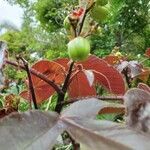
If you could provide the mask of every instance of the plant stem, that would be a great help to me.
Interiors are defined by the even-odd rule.
[[[55,90],[59,95],[59,93],[63,93],[63,92],[59,86],[58,86],[52,81],[47,78],[48,77],[43,74],[31,68],[29,68],[30,73],[34,75],[47,83],[55,89]],[[6,63],[13,66],[18,67],[21,69],[26,70],[24,66],[23,65],[19,65],[18,63],[7,60],[6,59]]]
[[[82,30],[86,16],[87,14],[95,4],[95,3],[94,1],[88,9],[86,9],[87,5],[85,8],[83,15],[80,21],[79,22],[79,29],[77,33],[77,37],[78,35],[79,37]]]
[[[70,65],[70,67],[68,71],[68,73],[65,80],[64,84],[62,88],[63,93],[59,93],[58,96],[57,104],[55,110],[57,113],[60,113],[62,109],[63,105],[60,103],[64,101],[65,95],[67,91],[68,85],[72,72],[73,67],[74,65],[74,61],[72,61]]]
[[[36,97],[34,89],[32,80],[29,68],[28,63],[25,59],[19,56],[18,59],[22,60],[23,63],[28,76],[29,84],[29,90],[30,94],[29,95],[31,94],[33,105],[34,103],[34,108],[37,109],[38,109],[37,102],[36,101]]]

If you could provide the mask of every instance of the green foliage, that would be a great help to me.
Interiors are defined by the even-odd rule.
[[[36,16],[37,18],[40,22],[43,28],[49,31],[54,31],[58,29],[63,27],[63,21],[65,17],[66,17],[68,13],[67,9],[70,7],[69,4],[70,1],[68,0],[39,0],[36,4],[35,2],[34,8],[36,12]]]

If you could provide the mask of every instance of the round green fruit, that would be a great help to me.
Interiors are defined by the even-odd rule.
[[[109,12],[108,8],[107,8],[103,6],[96,6],[92,9],[91,14],[92,18],[96,21],[98,22],[102,22],[106,20],[109,14]]]
[[[69,57],[74,61],[81,61],[85,60],[88,56],[90,52],[90,44],[88,40],[82,37],[78,37],[72,40],[68,43],[68,49]]]
[[[104,6],[104,5],[108,4],[108,0],[96,0],[96,5]]]

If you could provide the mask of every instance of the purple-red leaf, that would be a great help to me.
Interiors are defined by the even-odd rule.
[[[138,86],[138,88],[143,89],[145,91],[149,92],[150,94],[150,87],[147,85],[143,83],[139,83]]]
[[[145,53],[146,56],[150,58],[150,48],[147,48],[146,52]]]
[[[111,92],[115,94],[121,94],[121,95],[125,93],[125,86],[123,78],[121,74],[113,67],[108,64],[103,60],[93,55],[91,55],[85,62],[81,62],[81,63],[83,66],[83,68],[88,70],[88,69],[98,72],[104,76],[102,79],[98,77],[97,79],[95,76],[95,81],[98,83],[103,85],[104,84],[103,80],[105,76],[105,78],[109,83],[110,84],[106,83],[105,85],[107,89]]]
[[[0,134],[3,135],[3,138],[0,138],[0,142],[1,148],[3,150],[23,150],[21,149],[28,150],[38,149],[43,150],[51,149],[56,142],[58,135],[62,133],[62,127],[59,127],[59,124],[57,124],[58,116],[59,115],[54,112],[49,112],[33,111],[29,111],[31,112],[19,113],[15,113],[5,118],[0,120],[0,126],[1,126],[0,130]]]
[[[32,68],[33,69],[45,75],[45,76],[56,84],[59,85],[63,83],[65,77],[65,73],[64,68],[57,63],[52,61],[42,60],[33,65]],[[53,93],[54,95],[55,90],[47,83],[41,79],[35,76],[36,75],[31,75],[33,83],[35,93],[36,97],[37,103],[41,103],[42,101],[48,99]],[[30,96],[29,91],[23,91],[20,95],[24,98],[28,100],[32,99],[31,98],[31,94]]]
[[[73,76],[71,82],[69,86],[69,90],[68,91],[69,97],[73,99],[74,98],[79,98],[91,96],[96,96],[96,91],[94,87],[92,85],[91,87],[84,72],[83,71],[79,71],[78,73]]]
[[[128,91],[127,92],[124,96],[125,105],[126,109],[126,122],[128,126],[135,128],[139,130],[141,130],[145,132],[150,132],[150,100],[150,93],[148,91],[137,88],[135,88]]]
[[[92,86],[94,82],[94,75],[93,71],[89,70],[84,70],[84,72],[86,76],[90,86]]]
[[[0,134],[4,137],[0,139],[1,149],[5,150],[9,149],[14,150],[22,150],[20,149],[29,150],[37,149],[44,150],[52,149],[52,148],[56,142],[58,135],[65,131],[69,132],[72,137],[78,142],[86,147],[86,150],[92,150],[90,149],[97,150],[103,149],[110,150],[122,150],[135,149],[139,150],[143,149],[145,150],[149,150],[150,144],[149,142],[150,136],[141,132],[138,132],[131,129],[126,128],[126,126],[111,122],[105,121],[101,121],[94,119],[100,107],[106,106],[110,103],[103,102],[96,99],[88,99],[84,101],[80,101],[76,102],[70,106],[59,115],[57,113],[53,112],[32,111],[23,113],[15,113],[0,120]]]

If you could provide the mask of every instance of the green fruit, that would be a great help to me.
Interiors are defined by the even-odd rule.
[[[108,4],[108,0],[97,0],[96,3],[96,5],[104,6],[104,5]]]
[[[91,14],[91,15],[95,21],[100,22],[102,22],[106,20],[109,14],[109,12],[108,8],[107,8],[103,6],[96,6],[92,9]]]
[[[88,40],[82,37],[78,37],[72,40],[68,43],[68,49],[69,57],[74,61],[81,61],[85,60],[88,56],[90,52],[90,44]]]
[[[69,16],[67,16],[64,20],[63,24],[66,30],[69,30],[71,26],[69,19]]]

